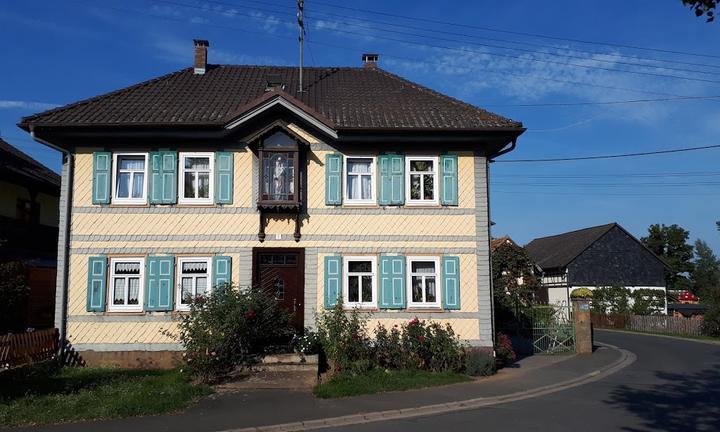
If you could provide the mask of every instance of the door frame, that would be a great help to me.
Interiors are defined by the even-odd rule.
[[[265,247],[254,247],[252,255],[252,285],[255,289],[260,286],[259,280],[260,274],[260,264],[259,255],[263,253],[273,253],[294,252],[298,252],[299,284],[299,299],[302,303],[302,307],[298,308],[299,313],[302,314],[302,326],[304,329],[305,323],[305,278],[305,248],[299,248]]]

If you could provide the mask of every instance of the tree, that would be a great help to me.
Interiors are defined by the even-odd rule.
[[[21,320],[20,315],[22,311],[22,307],[29,293],[29,287],[27,286],[24,269],[20,263],[16,262],[0,263],[0,335],[8,331],[16,331],[21,330],[18,326]]]
[[[693,290],[703,301],[714,298],[716,294],[720,293],[720,262],[706,242],[699,239],[695,242],[696,259],[695,264],[695,268],[692,274]]]
[[[667,290],[691,290],[693,286],[688,276],[694,271],[693,256],[693,246],[687,243],[689,236],[689,232],[677,225],[666,226],[663,224],[653,224],[648,229],[648,236],[641,238],[641,242],[649,249],[661,258],[669,268],[666,278]]]
[[[715,17],[714,12],[717,6],[718,2],[717,0],[682,0],[683,4],[688,7],[692,9],[697,17],[706,16],[706,22],[713,22]]]
[[[492,272],[494,292],[496,300],[509,306],[517,307],[530,305],[540,285],[540,281],[534,273],[534,264],[526,253],[525,249],[512,243],[503,243],[492,251]]]

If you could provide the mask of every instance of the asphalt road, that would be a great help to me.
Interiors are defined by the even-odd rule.
[[[720,346],[681,340],[625,333],[596,331],[596,340],[628,349],[637,355],[637,361],[628,367],[602,380],[541,397],[474,410],[424,417],[352,426],[334,430],[351,431],[415,431],[419,432],[496,430],[509,431],[643,431],[694,431],[699,430],[720,431]]]

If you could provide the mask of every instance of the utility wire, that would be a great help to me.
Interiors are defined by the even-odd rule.
[[[546,39],[586,44],[610,46],[622,48],[650,51],[691,56],[713,58],[720,58],[720,55],[715,55],[700,53],[687,52],[656,48],[614,43],[559,37],[535,33],[515,31],[489,27],[450,22],[426,18],[414,17],[367,9],[345,6],[319,1],[314,1],[315,4],[322,5],[334,8],[384,16],[422,22],[432,23],[450,26],[469,28],[480,30],[541,38]]]
[[[684,96],[650,99],[617,100],[613,101],[587,102],[568,102],[546,103],[511,104],[483,104],[483,107],[487,107],[491,108],[496,107],[557,107],[580,106],[605,105],[614,105],[629,104],[646,103],[663,102],[682,101],[701,100],[720,99],[720,95],[716,96]]]
[[[504,39],[491,38],[463,33],[446,31],[383,21],[370,20],[353,16],[334,14],[315,10],[310,16],[316,19],[316,15],[362,22],[378,25],[422,31],[423,32],[444,34],[482,40],[507,43],[518,45],[536,46],[546,49],[553,49],[571,52],[648,61],[659,63],[674,63],[713,68],[720,68],[720,65],[715,65],[659,59],[642,58],[635,56],[627,56],[611,53],[585,51],[567,48],[538,44],[526,41],[515,41]],[[617,64],[628,66],[712,75],[717,75],[719,71],[700,71],[696,69],[689,69],[643,63],[638,63],[596,58],[591,58],[562,53],[534,50],[509,46],[492,45],[485,43],[477,43],[470,41],[435,37],[428,35],[389,30],[372,26],[358,24],[357,22],[335,21],[334,24],[342,24],[377,31],[382,31],[431,39],[468,44],[492,48],[501,49],[566,58],[570,58],[582,60],[590,60],[601,63]],[[255,6],[250,6],[255,10],[290,16],[290,12],[274,10]],[[206,2],[230,7],[240,7],[235,3],[229,3],[217,0],[205,0]],[[268,5],[272,4],[260,1],[242,0],[247,2]],[[163,2],[165,0],[149,0]]]
[[[594,70],[600,70],[613,73],[623,73],[657,77],[709,83],[716,84],[720,84],[720,80],[707,79],[685,76],[664,74],[655,72],[628,70],[566,62],[547,60],[531,57],[524,57],[520,55],[506,54],[487,51],[483,51],[460,47],[454,47],[420,42],[373,34],[373,38],[406,44],[451,51],[455,51],[513,59],[514,60],[527,61],[548,64],[554,64],[571,67]],[[151,0],[151,1],[200,10],[208,12],[207,8],[166,0]],[[359,32],[345,29],[335,28],[330,31],[344,34],[348,34],[364,36],[368,36],[366,32]],[[423,37],[423,35],[390,30],[382,30],[382,31],[417,37]],[[456,40],[442,38],[432,38],[444,41],[459,42]],[[236,13],[236,15],[248,16],[253,17],[248,14]],[[223,13],[220,11],[216,11],[210,10],[210,12]],[[352,24],[346,23],[345,24],[352,26]],[[483,46],[494,47],[490,45]]]
[[[720,148],[720,145],[712,145],[706,146],[685,148],[675,149],[644,152],[609,155],[588,156],[580,157],[556,158],[534,159],[521,159],[499,160],[493,160],[494,163],[524,163],[547,162],[555,162],[578,161],[591,160],[610,159],[645,156],[695,151]]]

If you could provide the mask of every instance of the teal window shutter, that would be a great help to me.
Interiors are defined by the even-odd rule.
[[[112,154],[109,152],[93,152],[93,168],[92,201],[93,204],[110,204],[111,181],[112,159]]]
[[[150,153],[151,169],[150,196],[150,204],[175,204],[177,201],[177,152],[171,151],[159,151]]]
[[[380,256],[380,308],[387,309],[405,309],[405,258],[402,256]]]
[[[88,268],[87,303],[87,312],[104,312],[105,308],[105,301],[107,278],[107,257],[103,256],[89,257]]]
[[[455,310],[460,309],[460,280],[459,257],[455,256],[443,256],[442,259],[443,285],[443,298],[442,300],[444,309],[451,309]]]
[[[212,272],[213,270],[212,285],[214,287],[226,284],[232,284],[232,272],[231,257],[227,256],[213,256]]]
[[[334,307],[337,303],[337,301],[342,292],[342,257],[338,256],[326,256],[324,259],[324,305],[327,309]]]
[[[440,199],[441,205],[452,206],[458,206],[458,159],[457,155],[440,155],[441,177],[441,195]]]
[[[218,152],[214,155],[216,159],[215,164],[215,192],[216,196],[215,199],[217,204],[232,204],[233,200],[233,177],[234,173],[233,166],[233,152]]]
[[[170,311],[173,309],[174,277],[174,257],[170,256],[151,256],[147,258],[146,269],[146,274],[145,311]]]
[[[342,205],[342,155],[335,153],[333,154],[327,154],[325,161],[325,170],[326,178],[325,191],[326,205]]]
[[[378,156],[379,185],[378,202],[379,205],[400,205],[404,204],[404,155],[382,155]]]

